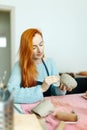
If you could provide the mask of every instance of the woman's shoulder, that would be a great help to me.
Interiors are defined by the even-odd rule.
[[[58,74],[58,71],[55,60],[49,57],[45,59],[45,62],[49,70],[50,74],[54,75]]]
[[[19,61],[16,61],[13,66],[13,69],[17,69],[18,68],[19,69],[20,68]]]
[[[16,61],[14,64],[14,66],[19,66],[19,61]]]
[[[48,63],[54,64],[55,62],[53,58],[49,57],[47,57],[46,59],[45,57],[45,62]]]

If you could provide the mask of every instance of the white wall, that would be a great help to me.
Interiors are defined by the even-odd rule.
[[[1,4],[3,5],[14,6],[15,8],[15,45],[16,49],[14,50],[15,52],[15,56],[18,57],[16,56],[19,46],[20,36],[22,32],[26,29],[30,27],[36,27],[42,30],[44,36],[45,46],[45,51],[47,56],[49,57],[53,57],[55,60],[58,66],[59,71],[62,72],[67,72],[65,71],[72,72],[72,71],[75,72],[86,70],[87,72],[87,57],[86,59],[87,53],[87,35],[87,0],[0,0],[0,6]]]

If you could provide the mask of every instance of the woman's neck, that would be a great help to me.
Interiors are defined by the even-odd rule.
[[[46,59],[46,57],[44,57],[40,59],[36,59],[34,62],[37,64],[38,64],[42,63],[43,62],[41,61]]]
[[[35,59],[35,64],[39,64],[42,63],[42,59],[37,59],[36,61]]]

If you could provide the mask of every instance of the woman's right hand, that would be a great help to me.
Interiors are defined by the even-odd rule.
[[[60,81],[60,77],[58,76],[49,76],[45,78],[42,85],[42,92],[44,92],[48,90],[51,84],[52,84],[56,83]]]

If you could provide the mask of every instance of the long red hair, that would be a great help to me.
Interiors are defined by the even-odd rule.
[[[38,72],[37,71],[36,66],[32,58],[33,50],[33,45],[32,41],[34,36],[35,36],[36,33],[40,34],[42,37],[42,34],[39,30],[34,28],[30,28],[30,29],[25,30],[21,36],[19,51],[19,62],[21,69],[22,81],[21,83],[22,87],[31,87],[36,85],[36,81]]]

